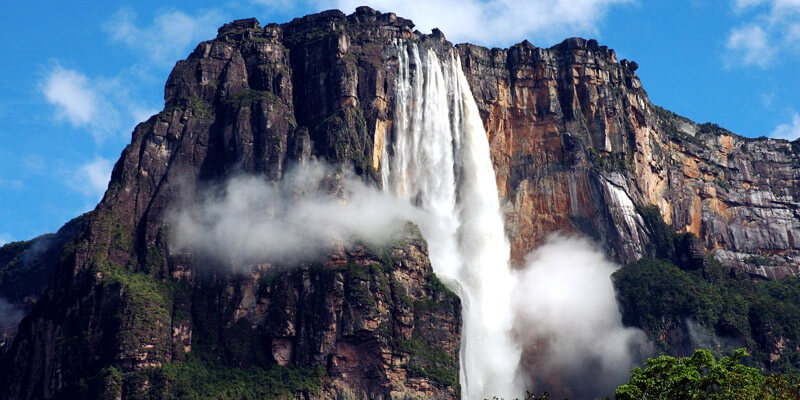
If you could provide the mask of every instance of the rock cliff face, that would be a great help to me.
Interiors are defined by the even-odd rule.
[[[648,249],[651,235],[637,209],[650,204],[657,205],[666,222],[678,231],[693,233],[716,259],[767,279],[797,274],[800,263],[800,220],[798,182],[800,175],[800,145],[780,140],[743,138],[712,124],[697,124],[651,104],[635,73],[635,62],[617,61],[614,51],[591,40],[572,38],[545,50],[524,42],[507,49],[487,49],[467,44],[457,46],[491,141],[500,194],[505,200],[506,220],[514,259],[519,261],[552,230],[579,231],[600,240],[611,257],[625,264],[653,251]]]
[[[236,266],[238,273],[191,253],[175,252],[169,245],[169,224],[164,216],[172,203],[234,173],[256,174],[277,182],[290,164],[317,158],[359,173],[365,181],[376,183],[381,139],[373,133],[389,120],[392,74],[386,50],[393,37],[411,37],[410,21],[364,9],[350,16],[332,11],[261,29],[256,19],[235,21],[220,28],[218,38],[200,44],[187,60],[177,63],[165,87],[165,109],[134,129],[132,140],[115,166],[108,191],[96,209],[83,217],[80,226],[65,233],[45,261],[50,287],[19,288],[27,294],[2,293],[18,304],[29,294],[38,298],[3,358],[2,398],[142,398],[158,392],[185,393],[180,371],[196,367],[208,373],[250,375],[254,366],[260,369],[257,376],[276,377],[283,391],[266,395],[289,398],[455,398],[460,393],[457,370],[461,322],[459,300],[433,276],[425,243],[413,226],[407,235],[383,248],[341,247],[319,262],[309,264]],[[10,250],[8,259],[18,259],[20,253]],[[285,377],[300,375],[296,383]]]
[[[21,263],[34,245],[5,246],[0,254],[0,294],[27,312],[10,347],[2,347],[1,398],[146,397],[150,392],[180,390],[180,366],[235,369],[254,365],[270,374],[297,371],[316,378],[283,387],[276,397],[293,398],[458,398],[459,301],[434,278],[424,242],[415,231],[380,250],[358,245],[333,251],[324,261],[299,265],[255,265],[238,274],[190,253],[179,253],[170,248],[167,209],[181,196],[237,173],[256,174],[277,183],[291,164],[315,158],[357,172],[365,181],[378,186],[383,142],[391,140],[394,80],[397,66],[393,40],[417,41],[435,49],[451,46],[437,29],[430,36],[413,31],[411,21],[361,7],[350,16],[334,10],[263,28],[255,19],[235,21],[220,28],[217,38],[201,43],[186,60],[178,62],[165,87],[165,109],[137,127],[114,169],[108,191],[97,208],[61,230],[42,255]],[[642,208],[653,203],[673,229],[695,234],[700,241],[688,246],[698,253],[708,251],[724,263],[767,278],[796,275],[800,257],[800,216],[799,207],[800,145],[779,140],[745,139],[711,124],[699,125],[652,105],[634,72],[636,63],[616,60],[614,52],[592,40],[571,39],[546,50],[524,42],[507,49],[487,49],[467,44],[456,46],[488,132],[514,260],[518,262],[549,233],[557,230],[581,232],[600,242],[612,258],[625,263],[655,252],[651,231],[642,216]],[[47,277],[48,285],[7,284],[7,274],[21,266],[28,276]]]

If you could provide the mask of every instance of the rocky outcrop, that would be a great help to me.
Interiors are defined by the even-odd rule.
[[[780,140],[743,138],[712,124],[697,124],[651,104],[635,73],[638,63],[617,61],[614,51],[591,40],[572,38],[545,50],[524,42],[507,49],[488,49],[468,44],[457,46],[490,139],[514,259],[519,261],[551,231],[577,231],[595,238],[605,247],[609,255],[623,264],[649,254],[648,247],[652,233],[646,228],[638,209],[651,204],[657,205],[666,221],[676,230],[695,234],[716,259],[768,279],[797,274],[800,263],[798,183],[800,164],[798,144]]]

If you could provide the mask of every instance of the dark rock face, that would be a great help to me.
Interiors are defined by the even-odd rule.
[[[84,217],[80,227],[54,250],[57,257],[48,258],[49,289],[38,287],[27,290],[41,297],[20,325],[18,335],[2,361],[2,398],[75,398],[99,396],[138,398],[157,384],[151,378],[133,385],[128,378],[192,358],[233,368],[249,366],[324,369],[313,393],[305,389],[297,395],[318,398],[458,398],[458,353],[460,346],[460,302],[433,277],[425,243],[416,233],[383,249],[341,248],[317,264],[283,266],[257,265],[247,274],[235,273],[189,254],[175,253],[169,248],[166,210],[181,196],[236,173],[258,174],[271,181],[279,180],[289,164],[315,158],[358,172],[367,181],[375,182],[382,139],[372,133],[387,121],[394,72],[387,65],[387,48],[393,38],[412,37],[410,21],[364,8],[349,17],[335,10],[264,28],[254,19],[235,21],[220,28],[217,39],[201,43],[187,59],[178,63],[165,84],[165,110],[136,127],[131,142],[115,165],[108,191],[96,209]]]
[[[262,28],[256,19],[237,20],[220,28],[216,39],[201,43],[187,59],[177,63],[165,87],[165,109],[137,127],[114,169],[108,191],[96,209],[63,229],[24,274],[0,280],[0,294],[26,312],[10,348],[0,346],[0,397],[14,399],[93,397],[138,398],[161,387],[146,374],[172,364],[204,362],[229,366],[323,368],[317,392],[290,390],[284,397],[458,398],[457,371],[461,321],[458,300],[434,279],[424,243],[415,233],[382,249],[341,248],[317,263],[290,266],[254,265],[241,275],[193,255],[171,251],[165,213],[178,198],[236,173],[256,174],[276,183],[291,164],[317,158],[357,172],[366,181],[379,186],[381,149],[391,131],[396,57],[390,45],[396,39],[426,42],[443,50],[451,47],[439,30],[428,36],[414,31],[411,21],[363,7],[351,15],[329,11]],[[749,140],[709,124],[699,125],[652,105],[635,74],[636,62],[617,62],[614,51],[591,40],[572,38],[546,50],[526,42],[504,49],[488,49],[467,44],[456,46],[487,130],[514,260],[518,262],[548,234],[556,230],[580,232],[596,239],[616,261],[629,262],[650,254],[656,233],[643,220],[641,208],[653,203],[673,229],[698,236],[681,243],[687,266],[701,269],[705,252],[730,265],[767,278],[796,275],[800,257],[800,215],[798,211],[799,145],[777,140]],[[0,273],[5,271],[34,246],[28,243],[0,251]]]

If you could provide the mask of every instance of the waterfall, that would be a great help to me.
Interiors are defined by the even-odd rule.
[[[429,246],[430,257],[435,274],[461,298],[463,311],[460,379],[463,399],[481,399],[497,395],[512,399],[523,391],[516,387],[515,372],[522,352],[511,338],[513,315],[511,297],[515,280],[509,266],[509,245],[505,234],[487,136],[457,55],[451,48],[441,58],[432,48],[398,40],[395,44],[399,67],[396,81],[392,138],[384,143],[381,168],[383,187],[412,202],[426,212],[428,219],[417,221]]]

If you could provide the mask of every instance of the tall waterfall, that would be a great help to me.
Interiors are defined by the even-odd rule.
[[[473,400],[496,395],[510,398],[523,392],[515,384],[515,371],[519,362],[521,351],[511,338],[513,276],[509,266],[509,248],[499,207],[498,194],[486,133],[457,55],[451,49],[441,58],[433,49],[399,40],[396,44],[399,67],[396,84],[393,132],[383,150],[381,171],[385,190],[393,190],[398,196],[408,199],[428,213],[428,220],[418,222],[429,247],[431,261],[436,275],[461,298],[464,324],[462,334],[460,378],[463,398]]]

